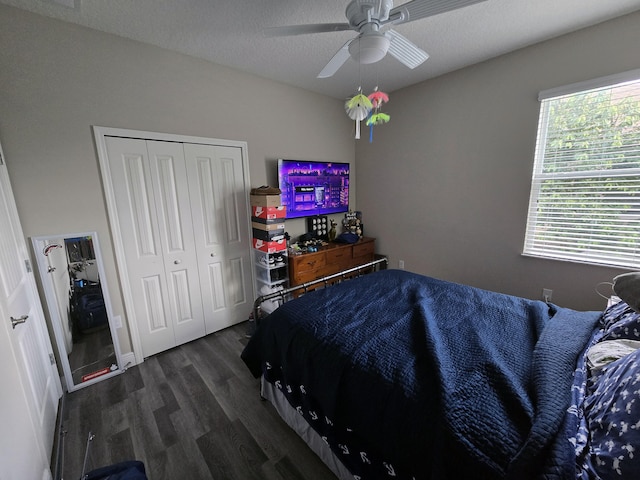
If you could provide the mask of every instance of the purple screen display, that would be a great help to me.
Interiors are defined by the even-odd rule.
[[[279,159],[278,164],[278,179],[281,192],[281,203],[287,207],[286,218],[295,218],[319,215],[347,212],[349,205],[349,163],[321,162]]]

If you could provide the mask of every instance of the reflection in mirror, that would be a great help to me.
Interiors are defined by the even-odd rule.
[[[97,235],[94,231],[74,234],[54,235],[32,238],[33,245],[51,322],[68,390],[72,391],[92,384],[122,372],[121,358],[117,337],[111,323],[112,316],[108,292],[104,283],[104,272]]]

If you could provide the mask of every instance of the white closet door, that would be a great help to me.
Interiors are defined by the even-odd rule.
[[[201,337],[205,334],[203,310],[198,273],[198,264],[195,246],[183,145],[175,142],[147,141],[156,202],[156,208],[170,304],[170,318],[174,328],[176,346]]]
[[[251,250],[247,203],[244,182],[242,150],[236,147],[195,144],[184,144],[192,214],[207,334],[246,320],[252,306],[252,284],[250,254]]]
[[[126,266],[137,328],[144,358],[203,335],[204,329],[201,304],[198,297],[194,303],[191,290],[198,290],[196,285],[190,288],[193,276],[185,272],[181,265],[193,265],[194,259],[183,255],[185,242],[185,231],[189,231],[189,218],[184,217],[185,206],[179,202],[189,201],[184,174],[184,160],[178,160],[182,155],[181,145],[165,142],[169,148],[161,155],[157,145],[152,145],[153,155],[148,153],[146,140],[108,137],[106,141],[112,183],[118,214],[118,219],[126,261]],[[167,266],[166,257],[171,263]]]

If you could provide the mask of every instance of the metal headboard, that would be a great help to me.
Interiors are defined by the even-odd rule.
[[[257,325],[260,319],[260,307],[263,302],[277,298],[280,298],[282,302],[286,301],[289,294],[300,291],[305,294],[310,287],[323,283],[326,288],[332,280],[348,280],[354,274],[360,275],[372,272],[364,272],[364,270],[371,269],[375,271],[382,269],[382,263],[385,267],[388,263],[388,259],[384,257],[334,274],[328,275],[316,280],[308,282],[281,290],[265,295],[259,297],[255,300],[253,308],[253,318]]]

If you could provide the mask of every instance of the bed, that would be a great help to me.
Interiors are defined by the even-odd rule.
[[[341,479],[534,479],[640,478],[640,429],[640,350],[599,352],[597,367],[590,368],[591,352],[610,343],[640,341],[640,316],[622,301],[601,312],[580,312],[549,304],[452,283],[399,270],[383,270],[305,294],[285,303],[260,322],[241,355],[254,377],[262,377],[263,393]]]

